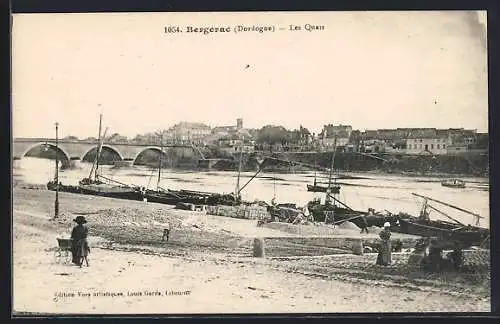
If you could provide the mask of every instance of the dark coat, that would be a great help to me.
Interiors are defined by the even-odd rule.
[[[391,241],[391,234],[389,230],[384,228],[380,233],[379,235],[381,240],[380,249],[377,260],[376,264],[386,266],[391,264],[391,254],[392,250]]]
[[[80,259],[83,257],[87,257],[90,252],[90,250],[87,239],[88,233],[88,228],[82,224],[77,224],[73,229],[71,234],[72,242],[72,247],[73,263],[80,264],[82,260]]]

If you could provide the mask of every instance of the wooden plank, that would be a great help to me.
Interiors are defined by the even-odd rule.
[[[444,216],[455,222],[460,225],[465,227],[466,225],[462,223],[450,216],[443,212],[431,205],[427,204],[427,208],[428,207],[439,213]]]
[[[476,213],[472,212],[456,206],[440,201],[436,199],[424,196],[416,193],[411,193],[415,196],[429,200],[439,203],[444,205],[458,210],[463,212],[474,216],[480,218],[484,218]]]

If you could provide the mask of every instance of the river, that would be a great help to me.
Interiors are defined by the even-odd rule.
[[[467,182],[467,187],[463,189],[441,187],[442,178],[432,177],[412,177],[388,174],[349,173],[350,176],[359,177],[355,179],[338,179],[339,183],[344,184],[341,189],[340,199],[352,208],[359,210],[366,210],[370,207],[378,211],[385,210],[392,212],[406,212],[417,216],[423,200],[411,194],[416,193],[440,200],[479,214],[485,218],[481,222],[481,227],[489,227],[489,178],[460,178]],[[242,191],[242,199],[250,201],[258,199],[269,202],[275,195],[277,203],[293,202],[302,207],[315,196],[324,199],[325,194],[307,192],[306,185],[314,182],[314,171],[288,174],[278,174],[262,172]],[[163,169],[159,186],[164,188],[194,190],[224,193],[234,192],[237,179],[237,172],[199,171],[183,171]],[[54,177],[55,165],[53,160],[28,157],[23,157],[12,171],[15,179],[34,184],[45,184]],[[105,165],[100,167],[101,174],[123,183],[155,188],[157,183],[158,170],[153,168],[138,166],[120,168]],[[92,165],[88,163],[81,163],[79,169],[59,170],[59,176],[61,183],[75,185],[83,178],[88,176]],[[449,215],[466,224],[473,223],[472,216],[439,204],[431,203]],[[254,172],[243,172],[240,177],[240,188],[253,176]],[[437,212],[431,212],[431,218],[447,220]]]

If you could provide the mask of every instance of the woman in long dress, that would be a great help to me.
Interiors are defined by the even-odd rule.
[[[384,225],[384,229],[380,232],[379,236],[382,241],[380,246],[380,250],[378,255],[376,264],[379,265],[387,266],[391,264],[391,254],[392,252],[391,239],[390,224],[391,223],[387,222]]]
[[[87,221],[83,216],[77,216],[74,220],[77,224],[73,229],[71,234],[72,244],[72,262],[76,265],[81,266],[84,258],[86,258],[90,252],[90,250],[87,239],[88,233],[88,229],[86,225]]]

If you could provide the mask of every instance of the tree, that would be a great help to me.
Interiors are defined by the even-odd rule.
[[[288,140],[290,143],[299,144],[301,143],[302,136],[303,136],[300,130],[294,130],[288,133]]]
[[[163,133],[163,140],[164,144],[169,142],[168,133],[168,131],[162,130],[160,130],[154,133],[137,134],[134,138],[129,141],[136,144],[144,144],[159,145],[160,143],[160,134]]]
[[[168,131],[164,130],[160,130],[156,131],[154,135],[155,135],[155,143],[160,144],[165,144],[167,137]]]
[[[128,142],[128,138],[119,134],[120,133],[113,133],[107,140],[108,142],[115,143],[126,143]]]
[[[264,144],[269,144],[273,145],[278,143],[284,145],[290,140],[290,136],[289,131],[282,126],[267,125],[262,128],[258,131],[257,138],[257,143]]]
[[[145,136],[140,134],[138,134],[130,141],[136,144],[141,144],[145,143]]]
[[[69,136],[64,137],[63,140],[73,141],[77,141],[80,139],[76,136],[69,135]]]

